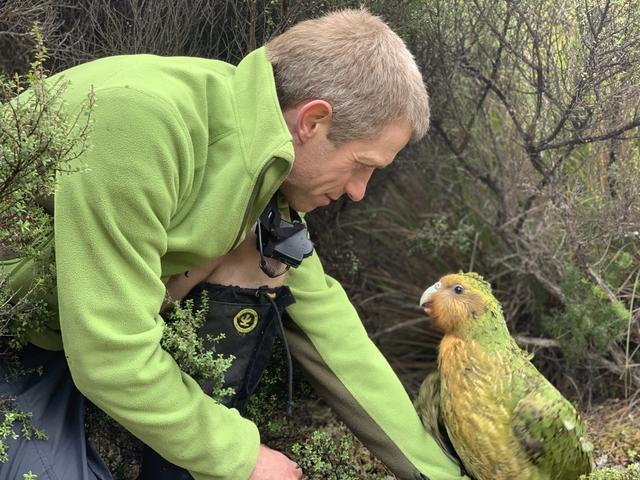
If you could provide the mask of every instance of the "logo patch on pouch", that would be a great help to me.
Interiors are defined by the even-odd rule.
[[[237,313],[233,319],[233,323],[236,329],[240,333],[245,334],[251,332],[256,326],[258,322],[259,317],[257,312],[250,308],[246,308]]]

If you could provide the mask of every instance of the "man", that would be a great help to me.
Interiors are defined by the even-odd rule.
[[[29,470],[42,479],[110,478],[84,438],[81,393],[169,462],[187,470],[197,480],[229,479],[282,480],[301,478],[302,471],[284,455],[261,445],[257,428],[237,411],[211,400],[160,345],[164,322],[159,314],[166,292],[179,299],[201,282],[252,288],[264,286],[289,288],[296,302],[288,305],[287,344],[316,387],[360,439],[401,479],[458,479],[463,477],[425,432],[400,382],[372,343],[339,283],[324,274],[316,253],[275,281],[264,273],[256,247],[255,224],[277,192],[293,211],[308,212],[346,194],[353,201],[361,200],[374,170],[386,167],[409,141],[421,138],[428,128],[428,99],[419,70],[402,41],[381,20],[364,10],[347,10],[299,24],[248,55],[237,67],[213,60],[140,55],[105,58],[62,72],[71,83],[65,99],[70,109],[78,108],[91,84],[97,99],[91,150],[83,157],[88,170],[59,178],[54,211],[59,323],[32,337],[31,359],[65,349],[46,364],[43,379],[30,379],[40,387],[38,398],[52,398],[42,407],[28,403],[30,387],[11,390],[49,434],[49,441],[15,442],[9,454],[16,460],[0,467],[0,479]],[[273,259],[269,268],[282,269]]]

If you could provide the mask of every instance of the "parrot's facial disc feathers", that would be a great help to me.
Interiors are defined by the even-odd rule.
[[[489,305],[497,302],[491,293],[490,284],[477,274],[472,272],[465,274],[451,274],[443,276],[439,281],[424,291],[420,300],[420,306],[428,317],[433,321],[434,326],[445,334],[459,334],[464,330],[468,332],[475,319],[485,311]]]

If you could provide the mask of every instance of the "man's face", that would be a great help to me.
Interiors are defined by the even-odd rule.
[[[291,207],[298,211],[309,212],[320,206],[325,206],[345,193],[352,201],[360,201],[364,197],[367,185],[375,169],[383,168],[391,164],[397,154],[408,142],[411,136],[411,129],[408,122],[403,120],[389,123],[373,140],[356,140],[336,146],[327,138],[328,128],[322,128],[304,142],[294,140],[295,159],[291,172],[280,188]]]

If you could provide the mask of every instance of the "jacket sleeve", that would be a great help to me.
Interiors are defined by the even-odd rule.
[[[425,430],[404,388],[386,360],[369,338],[356,312],[339,283],[324,272],[316,253],[303,261],[299,269],[291,270],[287,282],[297,301],[286,310],[293,321],[287,332],[287,337],[292,354],[301,365],[314,387],[362,442],[402,480],[427,478],[433,480],[450,480],[467,478],[460,471],[459,467],[449,460]]]
[[[167,249],[167,230],[178,207],[181,190],[188,188],[189,170],[193,165],[188,134],[178,115],[169,107],[144,93],[120,88],[98,91],[94,131],[91,137],[92,149],[84,155],[85,170],[60,177],[55,200],[55,243],[60,323],[65,351],[74,381],[82,393],[141,440],[171,462],[189,470],[196,480],[233,479],[246,480],[255,466],[259,445],[259,434],[254,424],[242,418],[237,411],[220,405],[203,393],[196,382],[181,371],[170,355],[160,347],[164,321],[158,314],[165,295],[160,259]]]

